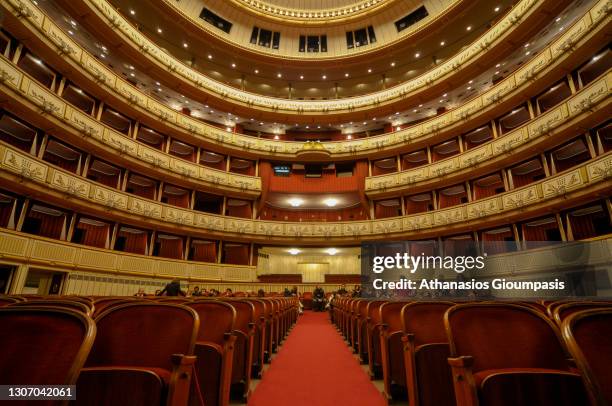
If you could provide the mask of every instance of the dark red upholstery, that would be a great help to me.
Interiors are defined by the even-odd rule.
[[[254,319],[253,342],[252,377],[256,378],[261,376],[262,371],[265,359],[265,341],[266,323],[265,319],[266,313],[265,305],[264,301],[250,298],[249,301],[254,305]]]
[[[0,375],[0,382],[5,385],[13,384],[46,385],[75,384],[80,370],[91,348],[97,330],[93,321],[83,313],[69,309],[49,307],[7,307],[0,309]]]
[[[415,302],[404,305],[400,317],[402,326],[404,347],[404,364],[408,396],[411,404],[426,406],[450,406],[455,404],[455,400],[451,372],[447,362],[449,351],[448,341],[444,325],[444,313],[455,304],[449,302]]]
[[[580,302],[570,302],[561,304],[553,309],[552,317],[559,327],[565,319],[571,315],[577,312],[590,309],[612,307],[612,303],[607,302],[585,301]]]
[[[380,339],[380,348],[384,386],[384,392],[387,397],[395,399],[405,397],[406,389],[406,382],[403,353],[403,345],[401,340],[402,332],[401,311],[407,302],[394,301],[385,303],[379,308],[381,326]]]
[[[571,372],[567,360],[568,356],[562,343],[557,328],[545,315],[537,310],[525,306],[497,303],[458,304],[448,310],[445,316],[445,324],[449,340],[452,358],[448,361],[453,367],[453,372],[458,406],[478,403],[482,406],[529,405],[553,406],[584,404],[587,400],[579,375]],[[559,399],[556,393],[546,392],[562,382],[567,391],[563,399]],[[530,388],[531,392],[528,397],[520,396],[524,388]],[[522,389],[515,385],[524,385]]]
[[[235,336],[233,333],[235,328],[236,310],[228,303],[215,300],[198,300],[187,305],[196,311],[200,318],[200,325],[194,354],[198,357],[196,364],[196,369],[199,387],[206,406],[223,406],[229,404],[229,399],[234,349]],[[198,389],[193,385],[190,404],[197,405],[197,393],[193,393]]]
[[[313,297],[313,293],[311,292],[304,292],[302,295],[301,300],[304,310],[310,310],[312,309]]]
[[[9,305],[15,303],[21,302],[22,301],[16,298],[6,296],[2,296],[1,298],[0,296],[0,307],[8,306]]]
[[[17,302],[8,306],[14,307],[15,306],[19,307],[28,306],[28,307],[35,306],[49,306],[72,309],[83,313],[91,316],[91,307],[82,302],[69,300],[43,299],[35,299],[21,302]]]
[[[367,308],[366,333],[369,373],[371,377],[378,378],[382,377],[382,357],[380,351],[380,330],[381,324],[379,308],[386,302],[379,300],[369,301]]]
[[[236,309],[236,316],[233,333],[237,337],[234,347],[234,358],[232,370],[232,392],[239,393],[243,398],[247,398],[249,391],[253,353],[254,306],[250,301],[241,299],[224,299]]]
[[[577,312],[569,316],[563,321],[562,328],[564,338],[568,344],[569,349],[579,368],[588,391],[593,405],[602,406],[612,404],[612,308],[590,309]]]
[[[85,405],[117,405],[125,392],[131,392],[130,397],[130,405],[150,405],[151,391],[157,394],[164,404],[175,401],[174,396],[180,396],[186,403],[188,396],[191,367],[187,368],[187,373],[178,371],[174,354],[192,356],[199,325],[198,313],[189,308],[179,305],[144,302],[123,303],[123,304],[108,308],[96,317],[98,332],[93,348],[77,384],[79,387],[92,388],[92,392],[80,390],[75,403]],[[133,387],[128,385],[132,382],[142,382],[150,391],[135,391]],[[166,379],[172,374],[177,374],[175,378]],[[150,375],[156,375],[159,379],[153,379]],[[179,393],[179,386],[184,389]],[[99,396],[102,391],[105,395]]]

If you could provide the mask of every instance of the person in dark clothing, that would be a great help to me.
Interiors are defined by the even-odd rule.
[[[202,296],[202,292],[200,291],[199,287],[195,286],[193,290],[191,295],[194,296]]]
[[[316,311],[324,311],[326,303],[325,294],[324,290],[321,287],[317,286],[316,287],[313,293],[313,310]]]
[[[291,293],[289,289],[287,288],[285,288],[283,294],[284,297],[290,297],[291,295]]]
[[[298,291],[297,286],[293,286],[290,293],[290,296],[294,297],[298,297],[299,295],[298,296]]]
[[[159,294],[159,296],[166,294],[166,296],[186,296],[185,292],[181,290],[180,283],[181,282],[177,279],[176,279],[171,282],[167,284],[164,288]]]
[[[347,294],[348,293],[344,284],[343,284],[337,292],[337,294],[343,296]]]
[[[265,291],[263,289],[259,289],[257,293],[257,297],[265,297]]]

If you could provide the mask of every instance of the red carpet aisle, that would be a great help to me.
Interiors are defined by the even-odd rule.
[[[341,336],[330,323],[327,313],[305,312],[296,325],[252,395],[248,406],[381,406],[386,405],[385,401],[351,353]]]

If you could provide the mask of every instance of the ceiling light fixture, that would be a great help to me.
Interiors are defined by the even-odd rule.
[[[158,27],[157,30],[158,33],[161,34],[162,34],[163,30],[162,29]]]
[[[259,72],[258,68],[257,70],[256,68],[254,71],[255,74],[258,74]]]
[[[339,251],[338,249],[334,248],[330,248],[325,251],[328,253],[328,254],[333,256],[334,255],[338,253]]]
[[[498,12],[500,11],[500,7],[498,6],[496,7],[495,7],[494,11],[497,12]]]
[[[304,202],[302,199],[298,198],[292,198],[288,200],[288,203],[293,207],[297,207],[301,206]]]
[[[303,77],[305,76],[301,75],[298,77],[302,80],[305,78]]]
[[[327,77],[326,75],[322,75],[322,79],[324,80],[328,78]]]
[[[372,69],[370,68],[369,67],[367,71],[369,72],[367,73],[372,73]]]
[[[466,29],[467,31],[471,31],[472,30],[472,26],[470,25],[471,26],[467,26]]]
[[[211,54],[208,54],[207,56],[210,61],[213,57]]]
[[[328,198],[323,201],[323,203],[328,207],[334,207],[338,204],[338,200],[334,198]]]
[[[183,47],[186,48],[188,48],[188,43],[184,42],[186,43],[183,43]]]
[[[280,78],[282,78],[282,74],[281,73],[277,73],[277,77]]]
[[[395,62],[391,62],[390,66],[391,64],[391,67],[394,67],[396,63]]]
[[[299,249],[293,248],[291,249],[289,249],[288,252],[292,255],[296,255],[300,253],[301,251]]]
[[[419,58],[420,57],[420,53],[418,52],[417,53],[416,52],[414,56],[416,57],[414,58]]]
[[[349,77],[349,73],[345,73],[344,77],[345,75],[345,77]]]
[[[136,10],[130,9],[130,13],[131,15],[135,15],[136,12],[134,11]]]
[[[441,41],[440,44],[440,46],[444,46],[445,45],[445,41]]]
[[[234,63],[232,63],[231,66],[232,68],[236,68],[236,64]]]

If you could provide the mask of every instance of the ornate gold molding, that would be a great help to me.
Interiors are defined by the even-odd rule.
[[[111,27],[132,49],[151,62],[182,81],[193,90],[211,94],[225,101],[241,105],[250,109],[262,109],[279,114],[323,115],[373,109],[392,102],[416,96],[420,92],[436,85],[447,83],[450,78],[467,65],[473,65],[492,48],[503,41],[508,33],[521,29],[521,22],[544,6],[547,0],[520,0],[507,15],[498,22],[480,38],[453,57],[417,78],[391,88],[368,95],[338,100],[322,100],[318,101],[292,100],[261,96],[240,90],[212,79],[186,65],[163,50],[141,33],[106,0],[81,0],[91,11],[90,18],[97,18],[106,26]],[[27,18],[43,18],[41,11],[33,5],[26,5],[33,17]],[[7,0],[16,7],[24,7],[23,0]]]
[[[5,86],[13,90],[15,98],[21,97],[38,107],[41,115],[50,116],[60,121],[71,132],[78,134],[82,140],[96,141],[114,151],[119,157],[124,155],[149,164],[155,171],[159,171],[175,178],[179,184],[184,183],[184,179],[194,182],[202,182],[201,186],[231,193],[253,197],[259,195],[261,191],[261,178],[257,177],[226,172],[207,167],[172,156],[128,137],[118,132],[98,121],[93,117],[72,106],[49,90],[28,77],[24,72],[0,55],[0,91],[10,96],[7,92],[2,90]]]
[[[112,214],[123,222],[129,223],[144,219],[152,227],[159,225],[192,235],[218,235],[224,238],[269,243],[274,240],[287,243],[326,243],[347,241],[352,242],[370,239],[388,239],[394,236],[413,237],[417,238],[432,232],[449,233],[458,231],[462,228],[473,229],[480,223],[485,224],[496,216],[502,216],[500,221],[509,221],[510,214],[522,216],[532,214],[532,206],[546,206],[552,199],[561,198],[564,205],[571,201],[572,193],[608,193],[612,188],[612,151],[576,167],[527,186],[487,198],[445,209],[401,217],[361,221],[335,222],[283,222],[243,219],[209,214],[181,208],[142,198],[101,185],[48,164],[8,145],[0,144],[0,177],[6,182],[19,182],[20,189],[40,194],[50,190],[59,193],[89,210]]]
[[[209,263],[179,260],[133,254],[96,248],[17,232],[5,229],[0,229],[0,262],[12,261],[17,263],[50,267],[54,269],[92,271],[108,274],[130,276],[155,277],[163,279],[179,279],[185,281],[253,282],[257,280],[255,266],[249,266]]]
[[[468,101],[460,107],[417,125],[392,133],[361,139],[323,143],[324,148],[331,153],[331,159],[350,157],[356,159],[389,153],[395,150],[404,149],[409,145],[417,145],[447,136],[456,135],[457,128],[462,128],[494,113],[502,107],[505,101],[519,96],[548,72],[562,65],[571,53],[567,49],[577,50],[580,44],[605,32],[610,22],[605,0],[600,0],[596,5],[554,42],[522,67],[486,92]],[[268,140],[227,132],[175,111],[149,97],[108,69],[60,30],[57,25],[31,4],[24,4],[30,16],[26,19],[38,32],[31,30],[36,35],[43,36],[74,63],[71,65],[96,81],[99,86],[116,97],[122,97],[129,106],[160,122],[172,130],[186,133],[189,137],[212,143],[217,147],[227,148],[251,155],[280,157],[293,157],[303,148],[303,143]],[[18,13],[19,8],[8,8],[11,13]],[[0,4],[5,4],[7,0],[1,0]]]
[[[421,185],[430,181],[453,177],[456,173],[491,167],[497,162],[506,159],[516,151],[541,142],[546,139],[554,138],[556,142],[563,142],[557,136],[558,129],[569,126],[573,127],[578,126],[583,127],[582,123],[574,122],[574,119],[587,113],[589,119],[595,111],[601,111],[604,115],[603,120],[610,116],[610,98],[612,86],[612,70],[608,70],[603,76],[552,109],[529,121],[522,126],[498,138],[493,139],[479,146],[449,158],[417,168],[389,174],[367,177],[365,181],[365,191],[368,196],[374,198],[382,194],[393,192],[399,193],[406,192],[407,188],[416,193]],[[513,160],[518,161],[520,157]]]

